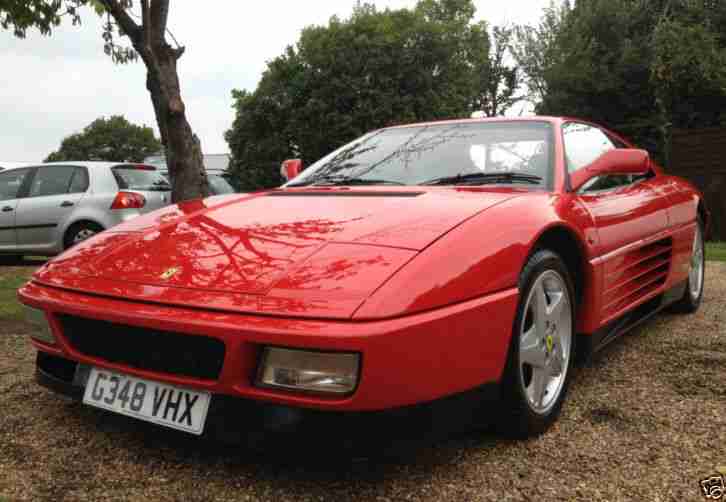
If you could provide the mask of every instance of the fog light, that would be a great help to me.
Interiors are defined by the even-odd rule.
[[[353,392],[357,384],[360,364],[360,355],[353,353],[318,352],[300,350],[266,347],[263,353],[257,380],[257,384],[261,386],[320,393],[341,394],[347,394]]]
[[[23,305],[24,311],[24,316],[27,322],[32,325],[35,329],[30,336],[34,339],[47,344],[54,345],[55,343],[55,339],[52,332],[44,311]]]

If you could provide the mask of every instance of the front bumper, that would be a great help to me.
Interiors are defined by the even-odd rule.
[[[347,412],[387,410],[430,402],[449,396],[460,394],[500,380],[506,359],[518,295],[516,288],[459,304],[416,315],[379,321],[359,322],[268,317],[127,301],[85,294],[39,285],[31,282],[18,292],[22,303],[45,311],[57,342],[55,346],[32,341],[41,352],[92,366],[98,366],[148,379],[205,390],[215,394],[298,408]],[[64,335],[57,318],[58,313],[191,335],[203,335],[221,340],[227,346],[224,363],[218,380],[202,380],[135,368],[88,356],[76,350]],[[362,358],[361,374],[357,389],[352,395],[340,397],[319,396],[257,387],[254,383],[261,348],[269,345],[293,348],[360,353]]]
[[[399,447],[420,446],[422,442],[438,440],[456,432],[485,423],[494,416],[491,407],[499,398],[499,385],[489,384],[433,402],[374,412],[345,412],[314,410],[267,403],[224,395],[213,395],[202,438],[227,443],[269,447],[279,445],[288,453],[292,451],[313,453],[329,447],[338,449],[342,446],[363,454],[372,453],[399,452]],[[40,385],[77,400],[82,400],[84,385],[76,370],[79,363],[38,351],[36,365],[36,380]]]

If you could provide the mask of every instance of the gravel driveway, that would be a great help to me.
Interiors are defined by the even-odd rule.
[[[24,335],[25,325],[9,321],[0,326],[0,502],[23,500],[145,500],[264,500],[287,501],[304,500],[357,501],[412,500],[491,501],[618,500],[678,501],[701,500],[698,481],[726,465],[726,263],[708,263],[705,303],[695,316],[662,315],[612,345],[588,366],[578,369],[563,414],[555,427],[541,438],[522,442],[505,441],[488,432],[473,432],[432,447],[425,447],[399,460],[304,461],[298,454],[286,462],[241,449],[211,445],[90,409],[42,389],[33,382],[34,352]]]

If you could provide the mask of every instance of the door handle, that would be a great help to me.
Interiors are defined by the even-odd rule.
[[[74,206],[74,203],[69,201],[65,201],[60,204],[60,207],[70,207]]]
[[[10,212],[14,210],[14,208],[10,206],[6,206],[2,208],[3,213],[4,212]]]

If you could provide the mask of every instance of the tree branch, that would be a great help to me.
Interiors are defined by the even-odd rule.
[[[140,41],[140,28],[133,20],[123,7],[119,4],[118,0],[100,0],[101,2],[116,21],[123,31],[125,35],[129,37],[134,45],[138,44]]]
[[[168,15],[169,11],[169,0],[151,0],[151,22],[152,32],[155,37],[155,43],[160,43],[164,40],[164,36],[167,28]]]
[[[151,21],[149,5],[149,0],[141,0],[142,20],[142,27],[144,34],[144,44],[147,45],[151,43]]]

